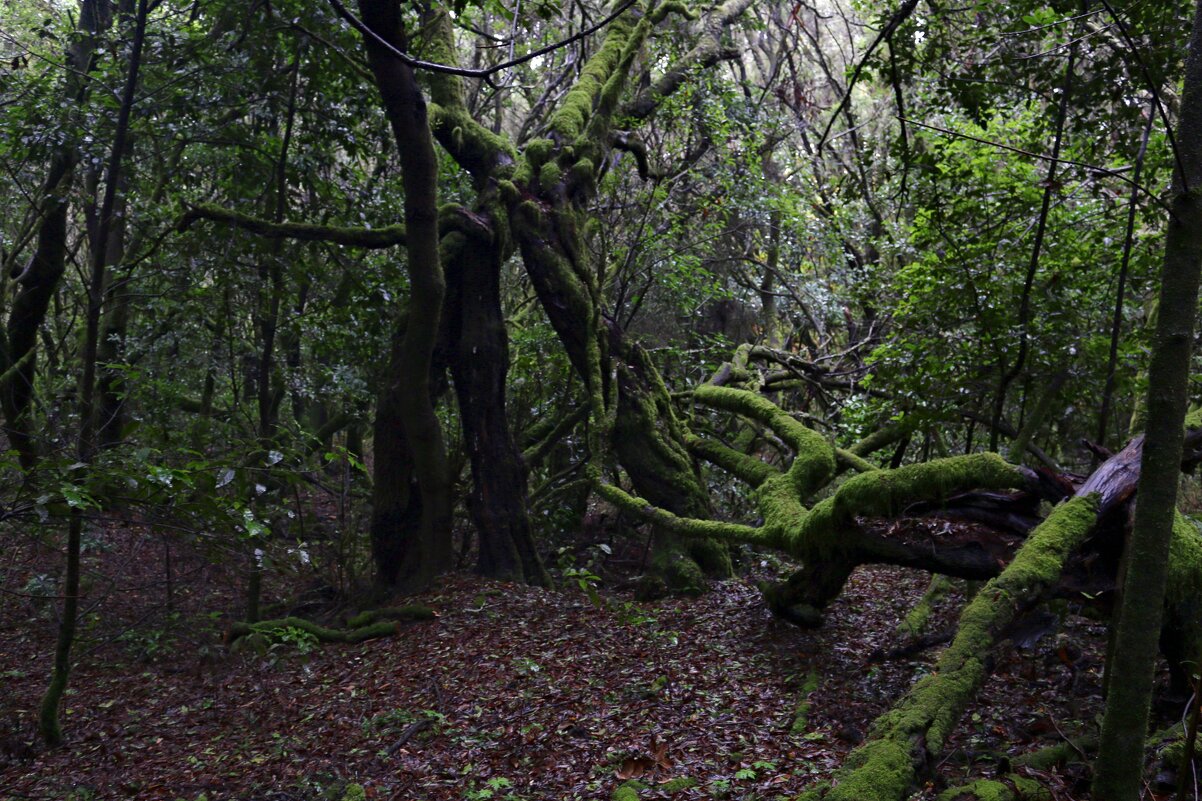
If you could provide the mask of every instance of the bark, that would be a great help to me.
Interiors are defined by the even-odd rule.
[[[376,435],[403,437],[403,442],[384,444],[377,440],[372,531],[376,558],[400,556],[401,563],[377,562],[377,579],[381,584],[413,590],[423,586],[452,564],[450,475],[441,429],[432,401],[430,376],[445,287],[439,248],[437,196],[437,163],[425,100],[411,68],[373,37],[364,37],[368,60],[401,156],[410,293],[406,327],[394,352],[385,401],[377,411]],[[363,22],[391,48],[404,52],[408,48],[399,5],[395,0],[360,0]],[[420,501],[420,528],[396,528],[405,522],[405,514],[398,515],[397,500],[407,493],[404,486],[410,468],[418,486]],[[395,413],[397,420],[379,419]]]
[[[1174,176],[1173,197],[1161,276],[1159,314],[1149,370],[1147,441],[1141,466],[1139,497],[1129,546],[1121,609],[1117,613],[1114,655],[1107,671],[1115,678],[1110,684],[1093,792],[1100,801],[1133,801],[1140,796],[1144,738],[1147,729],[1155,661],[1156,638],[1160,631],[1174,521],[1188,397],[1188,381],[1202,252],[1202,134],[1202,2],[1196,10],[1188,54],[1177,141],[1180,168]]]
[[[485,576],[547,586],[550,582],[537,553],[527,513],[527,470],[511,433],[506,412],[506,380],[509,364],[508,342],[500,295],[501,259],[507,254],[493,242],[464,236],[456,258],[448,263],[448,281],[455,299],[449,303],[451,339],[455,346],[450,363],[473,480],[469,509],[479,533],[478,571]],[[505,230],[505,219],[492,219],[492,230]],[[490,205],[497,215],[505,215],[502,207],[496,203]]]

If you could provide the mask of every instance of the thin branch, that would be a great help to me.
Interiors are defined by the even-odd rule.
[[[1053,157],[1047,154],[1036,153],[994,141],[906,118],[907,123],[951,136],[977,142],[1032,158],[1076,166],[1100,174],[1117,178],[1138,190],[1171,215],[1174,215],[1171,207],[1150,190],[1124,175],[1130,169],[1117,170],[1062,157]]]
[[[872,42],[857,65],[842,97],[837,107],[830,117],[814,149],[814,153],[820,153],[826,142],[833,124],[849,101],[855,86],[868,60],[879,44],[891,35],[913,12],[917,6],[919,0],[904,0],[901,6]]]
[[[1115,22],[1122,38],[1131,54],[1135,59],[1145,80],[1154,102],[1164,124],[1166,136],[1174,159],[1177,170],[1181,177],[1183,192],[1188,194],[1190,190],[1189,183],[1177,145],[1173,126],[1170,122],[1165,107],[1161,101],[1159,88],[1153,80],[1147,65],[1131,37],[1124,22],[1119,16],[1108,0],[1101,0],[1102,4]]]
[[[637,3],[639,0],[626,0],[612,13],[597,23],[567,38],[490,67],[480,69],[464,68],[417,59],[396,48],[379,36],[349,11],[340,0],[328,0],[339,16],[364,36],[371,39],[403,63],[412,68],[484,80],[491,86],[496,86],[490,77],[497,73],[530,61],[538,57],[562,48],[591,35],[612,22]]]

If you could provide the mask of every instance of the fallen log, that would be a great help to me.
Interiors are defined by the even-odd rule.
[[[1069,555],[1080,548],[1101,521],[1119,511],[1135,492],[1143,440],[1138,438],[1101,466],[1077,491],[1074,497],[1061,504],[1037,527],[1007,567],[985,585],[961,615],[956,636],[938,661],[936,670],[916,683],[894,708],[877,719],[866,742],[853,751],[830,780],[805,792],[800,798],[810,801],[900,801],[916,789],[922,776],[942,750],[950,732],[989,673],[989,653],[1015,618],[1044,598],[1057,585]]]

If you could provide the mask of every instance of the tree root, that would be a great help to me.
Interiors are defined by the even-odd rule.
[[[413,604],[400,607],[391,607],[365,611],[351,617],[347,621],[347,628],[356,629],[370,625],[379,621],[389,620],[396,621],[420,621],[436,619],[437,615],[431,608],[418,604]]]
[[[351,618],[346,629],[329,628],[305,619],[296,617],[285,617],[252,623],[235,622],[226,633],[226,645],[233,648],[240,639],[255,635],[270,640],[289,628],[302,631],[323,643],[357,643],[372,639],[396,635],[399,630],[399,621],[432,619],[435,615],[429,608],[417,605],[403,607],[368,611]]]

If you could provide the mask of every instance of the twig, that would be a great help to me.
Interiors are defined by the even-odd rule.
[[[918,0],[904,0],[901,6],[869,46],[864,55],[857,64],[842,98],[827,123],[814,149],[814,153],[820,153],[826,143],[832,126],[849,101],[853,90],[868,60],[879,44],[892,34],[913,12],[918,4]]]
[[[394,755],[410,741],[413,737],[431,727],[432,721],[428,718],[424,718],[414,722],[405,728],[398,740],[385,752],[386,756],[390,757]]]

